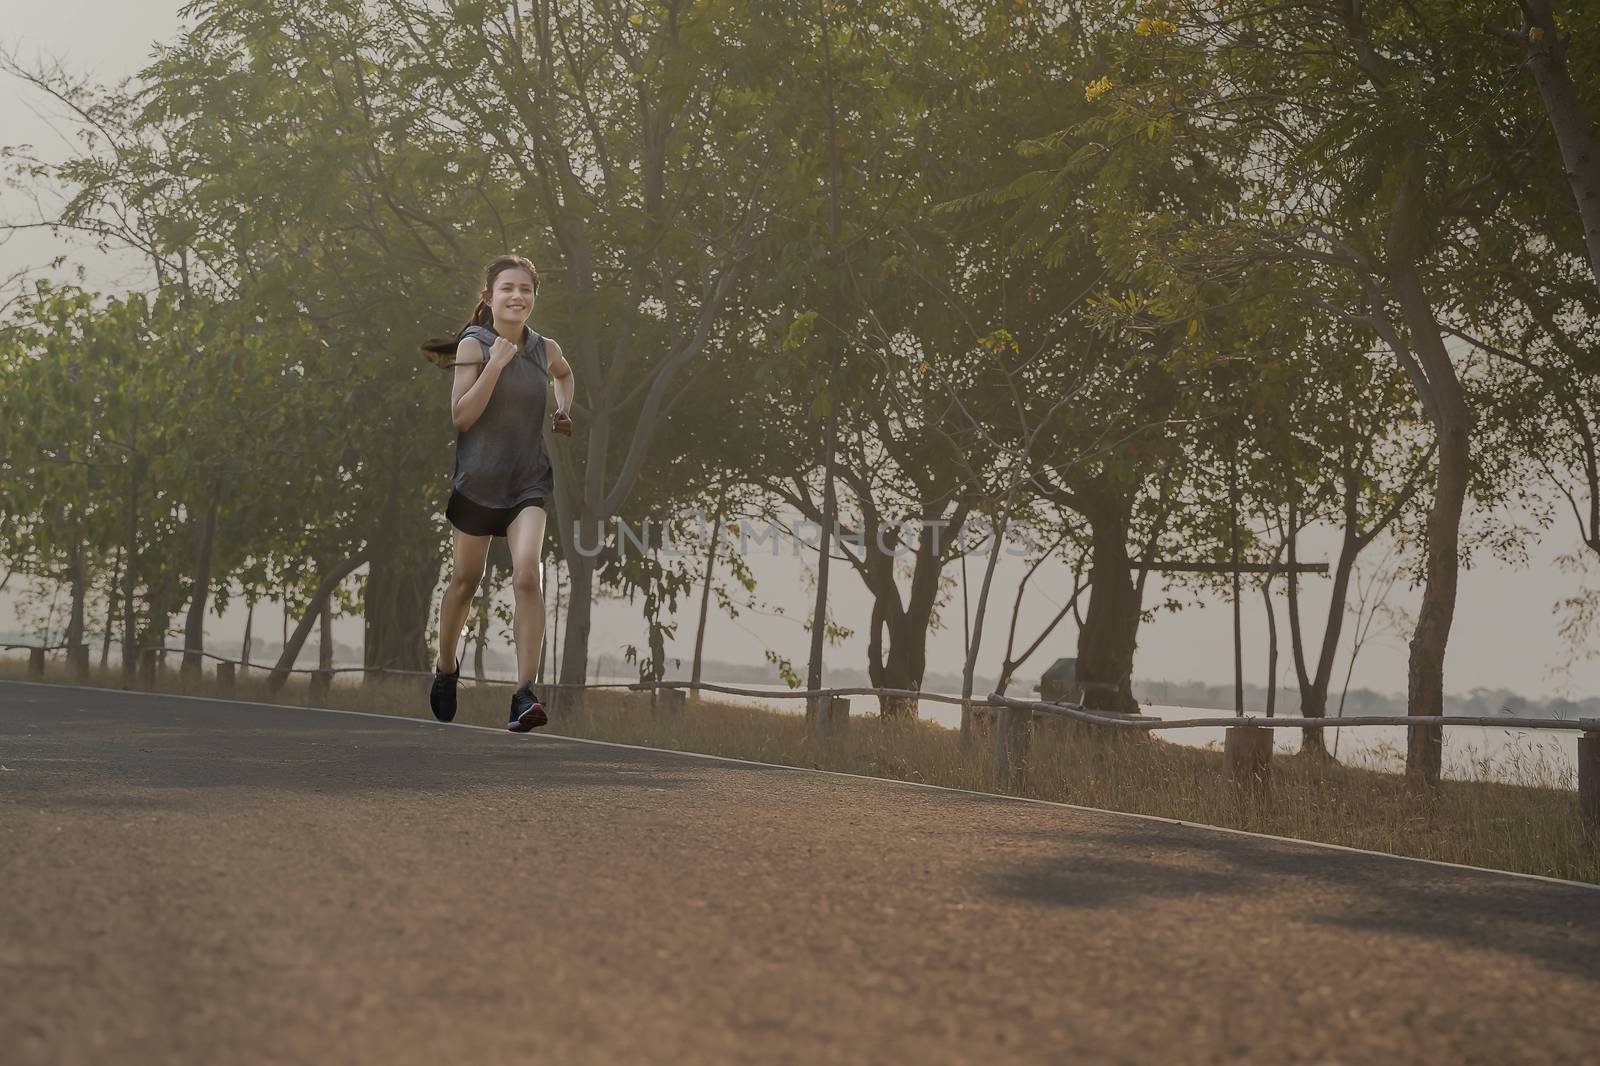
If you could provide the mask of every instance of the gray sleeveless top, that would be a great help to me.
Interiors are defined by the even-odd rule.
[[[485,507],[508,508],[530,499],[548,499],[553,490],[553,470],[542,439],[547,403],[548,371],[545,338],[525,327],[525,340],[517,355],[503,368],[482,414],[466,431],[458,431],[452,488],[468,499]],[[472,324],[462,334],[479,340],[485,362],[497,334],[489,328]]]

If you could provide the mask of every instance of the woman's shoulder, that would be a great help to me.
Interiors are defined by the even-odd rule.
[[[491,329],[477,324],[473,324],[464,328],[460,336],[458,348],[458,358],[477,357],[485,360],[498,337]]]

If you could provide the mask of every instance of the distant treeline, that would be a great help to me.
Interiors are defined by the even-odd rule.
[[[1532,700],[1506,689],[1475,688],[1466,694],[1446,694],[1443,701],[1446,715],[1579,718],[1600,716],[1600,695],[1576,701],[1563,698]],[[1199,682],[1135,681],[1133,688],[1138,699],[1145,704],[1233,710],[1235,703],[1233,685]],[[1384,694],[1363,687],[1349,691],[1344,701],[1342,716],[1406,714],[1405,694]],[[1299,692],[1293,688],[1279,688],[1275,708],[1277,714],[1288,715],[1299,713]],[[1266,690],[1259,685],[1245,685],[1244,701],[1247,712],[1261,713],[1266,705]],[[1337,696],[1330,699],[1329,716],[1340,715]]]

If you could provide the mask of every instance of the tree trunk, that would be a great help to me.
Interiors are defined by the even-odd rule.
[[[122,670],[124,688],[133,683],[137,658],[136,615],[134,608],[134,592],[138,555],[139,464],[136,456],[131,456],[128,465],[128,489],[126,505],[125,549],[125,567],[123,576],[122,645]]]
[[[552,669],[557,669],[560,662],[560,646],[559,642],[561,630],[562,586],[561,567],[559,561],[553,567],[555,583],[555,601],[552,622],[549,628],[551,652],[550,656]]]
[[[480,681],[485,680],[485,656],[486,636],[488,624],[488,609],[487,604],[481,604],[479,608],[475,638],[475,646],[473,659],[474,667],[474,677]]]
[[[1400,353],[1434,425],[1438,448],[1436,491],[1427,522],[1424,591],[1411,644],[1408,678],[1408,714],[1421,717],[1443,714],[1443,665],[1455,607],[1459,561],[1459,530],[1469,478],[1471,460],[1466,402],[1416,267],[1421,193],[1420,159],[1413,154],[1396,196],[1388,239],[1390,274],[1413,350]],[[1442,761],[1442,729],[1438,726],[1412,726],[1408,732],[1407,777],[1413,786],[1432,787],[1438,784]]]
[[[212,482],[208,508],[201,524],[196,566],[185,628],[185,649],[181,673],[185,675],[200,674],[204,647],[204,622],[209,593],[214,545],[221,492],[221,479],[217,478]]]
[[[1230,520],[1229,535],[1231,576],[1232,640],[1236,715],[1243,716],[1242,604],[1241,599],[1240,548],[1239,542],[1237,464],[1236,454],[1230,454],[1228,462],[1229,516]]]
[[[1314,674],[1307,667],[1299,620],[1298,577],[1293,568],[1297,561],[1294,539],[1297,531],[1291,531],[1288,560],[1290,565],[1288,577],[1289,614],[1294,661],[1300,692],[1302,717],[1321,718],[1326,716],[1328,692],[1338,645],[1341,637],[1344,612],[1352,570],[1360,549],[1360,543],[1354,531],[1347,527],[1332,577],[1329,606],[1317,663]],[[1301,754],[1327,757],[1325,730],[1309,728],[1302,730]]]
[[[71,601],[68,624],[66,628],[65,641],[70,661],[78,646],[84,643],[85,627],[85,607],[88,589],[86,558],[81,534],[75,534],[69,558],[69,581]]]
[[[1086,495],[1083,514],[1090,527],[1092,547],[1089,587],[1090,597],[1078,641],[1077,677],[1085,684],[1084,705],[1088,708],[1137,714],[1139,707],[1131,692],[1131,675],[1139,622],[1139,597],[1134,584],[1127,547],[1133,497],[1114,495],[1103,491]]]
[[[1015,483],[1009,491],[999,522],[995,525],[994,538],[977,599],[976,614],[972,622],[963,666],[962,699],[960,738],[964,748],[973,742],[973,716],[971,703],[975,682],[976,661],[980,650],[988,602],[1004,538],[1012,513],[1016,489]],[[962,554],[964,623],[965,621],[965,553]]]
[[[160,565],[160,577],[157,583],[147,588],[149,612],[142,645],[162,649],[157,655],[158,662],[165,668],[166,658],[165,646],[171,621],[171,602],[176,581],[176,569],[162,561]]]
[[[247,616],[240,655],[240,662],[241,672],[247,672],[250,665],[254,604],[253,600],[247,605]]]
[[[103,671],[107,669],[109,660],[109,646],[115,621],[115,608],[123,558],[123,548],[119,546],[115,559],[111,579],[108,585],[106,616],[99,667]]]
[[[1555,25],[1549,0],[1522,0],[1522,6],[1531,27],[1537,27],[1542,33],[1541,40],[1526,44],[1527,60],[1558,143],[1567,177],[1576,202],[1596,284],[1600,287],[1600,142],[1597,138],[1594,125],[1584,110],[1566,63],[1567,41]]]
[[[1410,645],[1408,685],[1408,714],[1416,716],[1443,715],[1443,667],[1457,593],[1459,528],[1468,484],[1470,461],[1469,441],[1464,423],[1439,430],[1439,462],[1434,503],[1427,520],[1425,584],[1418,620]],[[1407,774],[1411,780],[1431,787],[1439,782],[1442,762],[1442,734],[1439,726],[1413,726],[1408,735]]]
[[[926,636],[931,612],[921,614],[908,610],[901,610],[894,603],[890,611],[875,605],[873,631],[869,649],[869,673],[872,687],[914,690],[920,690],[925,669]],[[879,695],[879,716],[884,719],[915,719],[919,709],[915,698],[905,696]],[[886,631],[889,637],[889,650],[886,657],[882,651],[882,635]]]
[[[702,594],[692,667],[691,680],[692,685],[698,688],[702,678],[703,650],[704,637],[708,614],[710,596],[721,526],[722,510],[726,496],[726,492],[719,494],[710,543],[708,547],[702,586]]]
[[[829,241],[826,254],[825,319],[833,324],[823,335],[825,346],[822,365],[828,368],[828,410],[824,428],[824,497],[817,580],[808,663],[808,689],[821,689],[824,679],[823,660],[829,587],[832,536],[837,514],[835,478],[837,419],[840,397],[834,386],[840,377],[837,372],[843,337],[838,326],[842,321],[838,268],[839,226],[839,170],[836,104],[831,56],[831,31],[827,5],[820,7],[824,79],[824,95],[828,117],[829,163],[828,188]],[[812,697],[818,704],[831,697]],[[888,712],[880,702],[880,715]],[[902,709],[903,699],[895,707]]]
[[[561,651],[560,684],[587,684],[588,644],[591,627],[591,612],[596,560],[575,551],[568,557],[569,597]],[[580,542],[587,537],[596,537],[594,544],[583,544],[585,548],[596,546],[602,531],[597,530],[578,536]]]
[[[863,524],[863,542],[866,546],[868,586],[875,599],[869,642],[869,675],[873,687],[921,690],[925,674],[927,634],[936,603],[940,578],[950,544],[963,528],[971,504],[958,502],[947,520],[944,513],[947,502],[923,503],[909,594],[903,603],[895,577],[895,557],[879,552],[881,528],[871,520]],[[879,696],[881,718],[916,718],[920,712],[914,696]],[[882,634],[889,635],[889,653],[883,654]],[[858,494],[866,490],[857,485]]]
[[[277,663],[268,677],[267,686],[269,692],[276,692],[282,688],[312,627],[316,623],[325,603],[339,583],[368,561],[368,554],[364,551],[349,558],[326,574],[311,598],[311,606],[301,618],[292,635],[287,638]]]
[[[480,681],[485,680],[485,654],[487,631],[490,613],[491,590],[495,587],[494,572],[497,564],[491,560],[486,560],[485,572],[483,581],[476,599],[476,620],[473,662],[474,666],[474,677]]]
[[[363,592],[364,637],[363,664],[367,670],[428,670],[432,667],[428,639],[433,595],[441,566],[435,542],[417,533],[396,535],[393,531],[370,539],[373,549]]]
[[[1278,652],[1278,638],[1275,609],[1270,595],[1271,577],[1269,573],[1263,582],[1262,591],[1268,626],[1268,660],[1266,706],[1265,711],[1267,717],[1273,717],[1275,713],[1277,686]]]
[[[824,491],[822,528],[820,536],[816,594],[814,602],[808,661],[807,688],[814,690],[823,686],[823,653],[826,630],[826,609],[830,576],[832,536],[837,514],[835,479],[836,445],[836,419],[837,399],[830,396],[828,413],[824,429]]]
[[[334,654],[331,605],[332,595],[331,590],[329,595],[323,599],[320,615],[319,650],[319,669],[325,671],[332,670],[334,663]]]

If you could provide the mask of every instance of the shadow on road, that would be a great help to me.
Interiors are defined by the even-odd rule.
[[[1299,923],[1422,938],[1527,957],[1600,983],[1600,891],[1349,852],[1337,852],[1257,838],[1130,820],[1111,831],[1071,833],[1070,849],[1057,834],[1021,833],[1040,848],[1040,856],[996,874],[991,884],[997,893],[1026,901],[1076,908],[1127,907],[1168,899],[1208,897],[1225,905],[1231,899],[1269,909]],[[1262,885],[1264,874],[1275,889],[1270,898],[1245,894],[1245,887]]]

